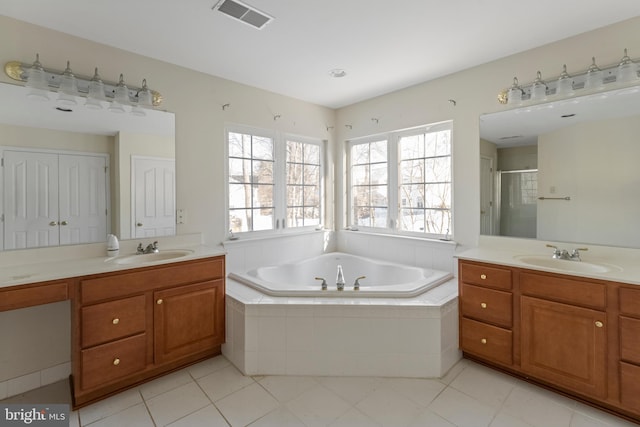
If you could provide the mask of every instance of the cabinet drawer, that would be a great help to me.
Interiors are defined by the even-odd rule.
[[[626,317],[620,316],[619,320],[620,336],[620,343],[621,359],[633,363],[640,364],[640,320]]]
[[[480,357],[507,365],[512,365],[512,331],[472,320],[463,318],[461,320],[461,346],[463,351]]]
[[[520,274],[520,288],[523,295],[538,297],[550,300],[572,304],[589,308],[602,309],[606,309],[606,285],[603,283],[599,283],[570,279],[565,277],[554,275],[548,275],[525,272]]]
[[[478,264],[473,264],[467,263],[460,261],[460,277],[463,282],[494,288],[501,289],[510,290],[512,286],[512,274],[510,269],[496,267]]]
[[[633,365],[622,362],[620,364],[620,371],[621,391],[620,389],[621,402],[627,410],[640,414],[640,366]]]
[[[109,302],[86,306],[81,309],[81,321],[82,347],[85,348],[100,344],[120,338],[138,333],[144,332],[146,315],[145,308],[145,295],[137,296]]]
[[[640,289],[634,289],[621,287],[619,290],[620,310],[621,314],[636,316],[640,317]]]
[[[166,287],[199,282],[221,278],[225,276],[224,257],[216,257],[202,260],[187,261],[161,266],[148,267],[137,269],[127,273],[115,273],[85,280],[80,283],[81,297],[81,303],[86,304],[114,298],[123,297],[138,293],[159,289]]]
[[[141,334],[110,343],[101,345],[85,350],[81,351],[81,381],[83,389],[90,389],[98,386],[102,386],[108,383],[145,369],[146,363],[146,334]]]
[[[512,327],[512,293],[484,288],[463,283],[461,287],[461,308],[463,316],[469,317],[508,328]]]

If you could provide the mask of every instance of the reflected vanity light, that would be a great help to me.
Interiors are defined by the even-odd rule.
[[[634,61],[628,56],[627,49],[624,49],[624,55],[618,63],[604,67],[599,67],[596,63],[596,59],[592,56],[590,66],[583,72],[571,75],[567,71],[566,65],[563,66],[563,70],[559,77],[546,81],[542,80],[541,71],[537,72],[536,79],[531,83],[523,85],[520,84],[515,76],[511,87],[500,92],[497,99],[500,103],[512,106],[518,106],[543,102],[554,99],[563,99],[586,94],[598,93],[606,97],[606,92],[615,89],[625,88],[633,92],[639,91],[640,79],[638,61]]]
[[[125,85],[122,73],[118,83],[113,83],[102,80],[96,67],[93,77],[85,77],[74,74],[71,69],[69,61],[65,70],[61,72],[43,67],[39,60],[39,54],[36,54],[36,60],[31,64],[27,64],[16,61],[11,61],[5,64],[5,73],[12,79],[23,82],[29,89],[27,96],[31,99],[43,101],[51,100],[50,93],[57,93],[56,104],[65,108],[82,103],[87,109],[102,110],[108,105],[110,111],[119,112],[129,112],[137,116],[146,116],[145,109],[151,109],[160,105],[163,99],[161,94],[148,88],[145,78],[142,83],[142,87],[132,87]],[[82,98],[87,98],[81,102]]]

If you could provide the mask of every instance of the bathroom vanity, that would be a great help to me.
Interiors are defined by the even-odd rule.
[[[497,262],[495,257],[478,256],[480,249],[470,256],[462,255],[459,261],[459,295],[460,345],[464,356],[518,376],[633,420],[640,421],[640,286],[628,283],[583,276],[529,268],[514,261],[504,264]]]
[[[122,265],[105,261],[104,257],[79,260],[66,264],[72,276],[30,283],[0,286],[0,310],[5,311],[71,299],[71,335],[72,395],[74,408],[93,402],[150,379],[192,363],[221,353],[221,347],[225,339],[225,258],[220,251],[188,250],[191,255],[177,260]],[[65,262],[58,263],[63,270]]]

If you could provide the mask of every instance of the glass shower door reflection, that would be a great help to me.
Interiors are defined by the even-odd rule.
[[[519,170],[515,171],[499,171],[499,215],[500,235],[504,236],[534,238],[536,237],[537,207],[537,170]]]

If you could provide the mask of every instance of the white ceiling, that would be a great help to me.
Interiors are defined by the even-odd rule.
[[[329,107],[336,108],[406,87],[629,18],[640,15],[640,0],[537,0],[533,1],[489,0],[249,0],[243,1],[275,19],[260,31],[211,9],[219,0],[120,0],[98,1],[76,0],[0,0],[0,14],[213,75]],[[348,74],[342,78],[329,77],[329,69],[344,68]]]

